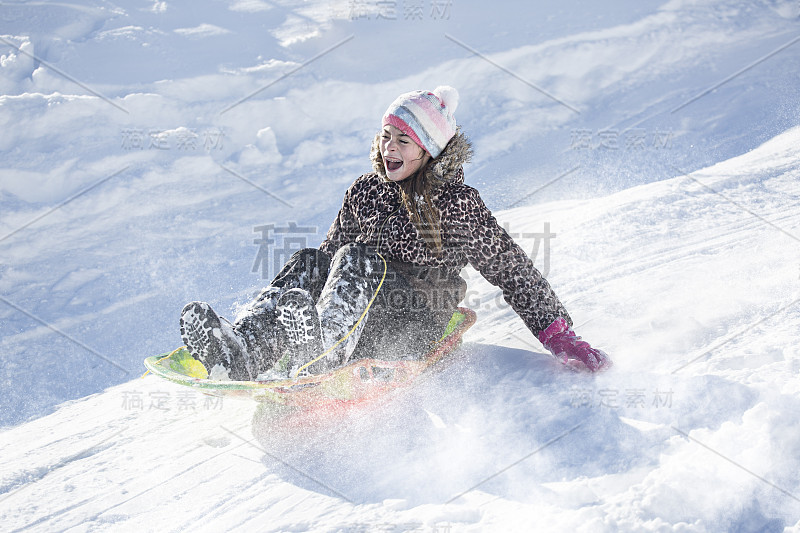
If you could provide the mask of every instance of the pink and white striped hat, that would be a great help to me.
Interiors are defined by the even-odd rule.
[[[459,96],[457,90],[448,86],[440,86],[432,91],[414,91],[400,95],[387,109],[382,119],[382,127],[388,124],[396,127],[411,138],[415,143],[423,148],[434,158],[438,157],[447,144],[456,133],[456,122],[453,115],[457,107]]]

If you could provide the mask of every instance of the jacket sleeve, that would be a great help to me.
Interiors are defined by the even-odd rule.
[[[464,240],[463,249],[469,263],[488,281],[501,289],[505,300],[521,318],[532,333],[536,336],[559,317],[563,317],[571,327],[572,322],[565,308],[556,295],[547,281],[534,265],[532,261],[522,249],[499,224],[484,203],[477,190],[467,186],[467,197],[462,204],[464,211],[459,233]]]
[[[325,239],[318,248],[332,258],[336,251],[346,244],[356,242],[356,237],[360,234],[360,229],[354,211],[354,205],[352,201],[353,195],[353,191],[358,181],[346,191],[342,205],[337,215],[329,229]]]

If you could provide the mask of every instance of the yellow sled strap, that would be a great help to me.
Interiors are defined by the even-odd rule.
[[[381,288],[386,276],[388,267],[385,259],[381,254],[376,252],[383,262],[384,268],[383,274],[380,282],[368,304],[356,323],[348,332],[345,336],[338,340],[335,344],[325,351],[319,356],[302,366],[296,371],[293,377],[297,378],[302,371],[315,363],[324,357],[350,336],[356,329],[362,321],[371,307]]]

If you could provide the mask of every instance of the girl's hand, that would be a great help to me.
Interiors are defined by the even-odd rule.
[[[600,350],[593,348],[573,332],[564,318],[559,317],[546,329],[539,334],[539,340],[553,355],[556,359],[572,369],[577,371],[586,370],[593,372],[605,370],[612,366],[612,362],[606,353]]]

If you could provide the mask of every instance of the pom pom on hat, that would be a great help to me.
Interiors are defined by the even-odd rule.
[[[382,127],[388,124],[396,127],[413,139],[415,143],[423,148],[434,158],[438,157],[449,141],[455,135],[456,127],[456,122],[453,114],[458,105],[459,97],[457,90],[449,86],[440,86],[432,91],[414,91],[400,95],[389,107],[384,114],[382,121]]]
[[[431,92],[436,96],[437,96],[449,111],[451,115],[455,114],[459,101],[459,94],[457,90],[450,86],[439,86]]]

